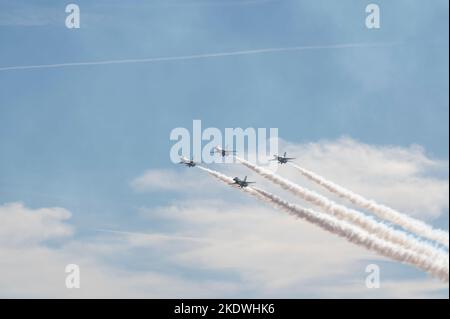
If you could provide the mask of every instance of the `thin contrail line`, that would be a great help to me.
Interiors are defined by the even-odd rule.
[[[162,62],[200,59],[221,57],[247,55],[279,52],[300,51],[312,50],[331,49],[360,48],[393,46],[398,43],[350,43],[348,44],[322,45],[312,46],[305,46],[285,47],[271,48],[248,50],[199,54],[195,55],[175,56],[161,57],[137,59],[106,60],[102,61],[80,62],[73,62],[52,64],[30,65],[0,67],[0,71],[41,69],[58,68],[84,66],[107,65],[116,64],[147,63]]]

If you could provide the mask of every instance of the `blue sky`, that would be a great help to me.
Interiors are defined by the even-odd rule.
[[[61,206],[72,212],[71,224],[77,229],[74,237],[83,240],[92,236],[92,228],[110,228],[126,230],[146,230],[148,220],[136,212],[143,207],[161,207],[190,195],[171,192],[137,193],[129,184],[146,170],[175,169],[169,158],[171,129],[178,127],[191,128],[193,119],[201,119],[204,127],[277,127],[283,140],[298,144],[337,139],[346,136],[373,147],[389,145],[406,148],[413,144],[421,145],[429,159],[447,162],[441,177],[448,180],[448,105],[448,1],[377,1],[381,9],[381,29],[369,30],[364,25],[366,1],[306,1],[294,0],[252,1],[224,0],[116,1],[75,1],[81,8],[81,29],[70,30],[65,27],[65,3],[53,1],[0,1],[0,67],[176,56],[280,47],[356,43],[391,44],[387,46],[283,52],[165,62],[71,67],[49,69],[0,71],[0,204],[21,201],[31,208]],[[431,222],[448,229],[448,209]],[[150,228],[163,232],[171,226],[156,223]],[[124,264],[132,269],[136,265],[134,256]],[[122,257],[110,262],[119,264],[128,259]],[[176,267],[175,274],[184,272]]]

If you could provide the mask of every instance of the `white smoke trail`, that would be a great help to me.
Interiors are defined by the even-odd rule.
[[[439,278],[444,282],[448,282],[449,278],[449,272],[448,261],[440,260],[434,260],[409,249],[403,247],[386,241],[356,226],[344,221],[339,220],[332,216],[322,213],[303,208],[297,205],[292,204],[272,194],[257,188],[253,187],[253,191],[264,197],[275,206],[288,212],[302,219],[304,219],[328,231],[346,239],[355,244],[366,248],[379,254],[397,261],[411,264]]]
[[[449,273],[448,262],[431,258],[427,258],[422,255],[393,243],[387,242],[350,223],[339,220],[332,216],[299,207],[299,206],[291,204],[276,196],[260,189],[253,187],[245,187],[243,190],[259,199],[270,203],[274,206],[298,217],[306,220],[320,227],[325,230],[345,238],[350,242],[376,252],[384,256],[398,261],[411,264],[437,277],[446,282],[448,282]],[[229,185],[233,180],[229,177],[221,173],[200,166],[196,166]]]
[[[217,171],[209,169],[200,165],[196,165],[196,167],[206,172],[224,182],[228,184],[233,184],[234,182],[234,180],[230,177]]]
[[[353,192],[333,183],[318,175],[293,163],[289,163],[295,168],[304,176],[322,186],[331,192],[339,196],[347,199],[354,204],[370,211],[380,218],[387,220],[398,225],[407,230],[432,240],[438,241],[448,247],[449,245],[449,233],[439,229],[435,229],[431,226],[421,221],[408,216],[397,211],[389,207],[379,204],[372,200],[367,199]]]
[[[146,63],[164,62],[186,60],[191,60],[222,57],[258,54],[281,52],[298,51],[312,50],[331,49],[359,48],[366,47],[379,47],[396,45],[396,43],[351,43],[347,44],[342,44],[328,45],[284,47],[270,48],[236,51],[213,53],[209,53],[193,55],[160,57],[137,59],[110,60],[87,62],[74,62],[51,64],[34,65],[10,66],[0,67],[0,71],[24,70],[41,69],[58,68],[84,66],[108,65],[115,64]]]
[[[322,208],[329,213],[338,218],[346,220],[357,225],[383,239],[403,246],[406,248],[411,249],[421,254],[424,254],[432,258],[449,261],[448,253],[438,248],[432,246],[410,235],[395,229],[366,215],[361,212],[354,210],[338,204],[321,195],[300,186],[266,169],[249,162],[236,156],[235,158],[244,165],[271,181],[307,201]]]

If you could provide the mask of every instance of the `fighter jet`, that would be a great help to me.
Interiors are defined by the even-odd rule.
[[[182,157],[181,155],[179,164],[183,164],[187,166],[188,167],[195,167],[197,163],[194,162],[194,161],[183,156]]]
[[[235,182],[231,184],[234,185],[238,185],[238,187],[243,188],[244,188],[250,185],[248,184],[256,183],[254,182],[247,181],[247,176],[244,176],[246,177],[242,180],[237,177],[234,177],[233,180]]]
[[[222,149],[218,144],[211,152],[211,154],[215,154],[215,153],[219,154],[223,157],[227,156],[231,154],[235,154],[237,153],[236,150],[232,150]]]
[[[274,154],[274,159],[270,160],[273,161],[277,161],[281,164],[285,164],[289,162],[289,161],[294,159],[296,158],[292,158],[286,157],[286,153],[287,154],[285,151],[283,156],[275,155]]]

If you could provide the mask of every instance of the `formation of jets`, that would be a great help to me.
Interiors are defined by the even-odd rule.
[[[211,152],[211,154],[219,154],[223,157],[229,156],[229,155],[238,153],[234,150],[224,149],[217,145]],[[247,181],[247,176],[245,176],[243,180],[238,177],[234,177],[233,180],[234,182],[230,185],[236,185],[241,188],[249,187],[249,184],[253,184],[254,182]],[[286,157],[287,153],[285,151],[282,156],[276,155],[272,155],[275,157],[270,161],[276,161],[280,164],[285,164],[296,158]],[[179,164],[182,164],[188,167],[194,167],[198,164],[191,159],[181,156]]]

